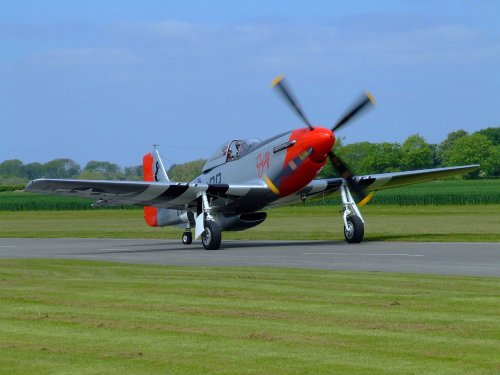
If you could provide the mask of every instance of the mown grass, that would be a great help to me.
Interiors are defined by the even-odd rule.
[[[498,351],[500,347],[500,278],[339,272],[264,268],[212,268],[148,266],[60,260],[0,260],[0,372],[11,374],[42,373],[65,374],[135,374],[144,373],[195,374],[321,374],[325,373],[416,374],[497,374],[500,370]]]
[[[442,180],[379,191],[374,196],[372,203],[382,205],[447,205],[470,204],[500,204],[500,179],[494,180]],[[20,191],[13,192],[0,192],[0,211],[5,211],[64,210],[87,210],[94,209],[90,206],[94,201],[90,199],[27,193]],[[328,198],[324,200],[320,199],[307,202],[307,205],[338,205],[341,198]],[[129,206],[128,209],[142,209],[139,207]],[[105,206],[98,209],[107,209]]]
[[[405,207],[399,206],[367,205],[361,209],[365,220],[365,240],[404,241],[500,241],[500,205],[418,206]],[[142,210],[116,210],[68,211],[42,211],[0,212],[0,237],[33,237],[130,238],[180,238],[183,230],[176,227],[150,228],[144,223]],[[268,219],[258,227],[242,232],[223,232],[223,239],[274,240],[343,240],[343,222],[337,206],[295,206],[268,210]]]

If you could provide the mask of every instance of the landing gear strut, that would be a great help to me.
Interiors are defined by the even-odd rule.
[[[364,234],[364,221],[360,212],[355,203],[349,190],[345,184],[342,184],[340,188],[341,195],[342,201],[342,211],[344,223],[344,234],[345,238],[348,243],[359,243],[363,240]]]
[[[207,250],[216,250],[220,247],[221,241],[221,233],[222,231],[219,225],[212,216],[210,212],[210,206],[205,191],[199,192],[195,234],[195,238],[198,238],[201,234],[203,247]]]

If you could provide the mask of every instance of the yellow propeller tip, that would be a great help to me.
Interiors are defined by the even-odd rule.
[[[279,191],[272,181],[266,176],[268,175],[264,175],[264,180],[269,188],[270,188],[272,192],[278,195],[279,193]]]
[[[373,197],[374,196],[374,192],[370,192],[365,198],[358,203],[358,207],[362,207],[368,203]]]
[[[369,91],[365,91],[365,93],[368,98],[373,105],[376,105],[376,101],[374,97]]]
[[[271,86],[274,87],[285,78],[284,77],[283,75],[278,75],[277,77],[272,80]]]

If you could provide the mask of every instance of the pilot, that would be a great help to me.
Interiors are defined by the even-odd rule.
[[[241,143],[237,143],[236,146],[236,157],[238,157],[240,153],[240,151]]]
[[[227,151],[227,160],[232,160],[233,158],[232,151],[233,150],[229,149]]]

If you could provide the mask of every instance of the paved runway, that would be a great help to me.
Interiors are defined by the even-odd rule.
[[[264,266],[363,271],[399,272],[410,273],[464,275],[500,276],[500,243],[421,243],[367,242],[357,245],[350,245],[343,242],[317,241],[224,241],[219,251],[205,251],[198,240],[188,246],[182,245],[179,240],[109,239],[17,239],[1,238],[0,243],[0,258],[40,258],[79,259],[149,264],[204,266]]]

